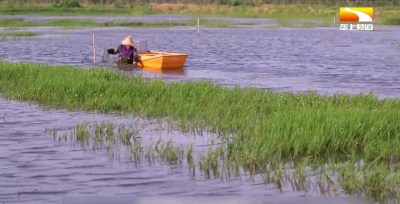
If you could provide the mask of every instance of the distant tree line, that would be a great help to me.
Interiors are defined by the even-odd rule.
[[[354,6],[373,6],[398,5],[400,2],[400,0],[0,0],[1,4],[8,3],[10,4],[17,3],[50,4],[56,4],[71,8],[76,7],[81,7],[82,4],[90,4],[97,5],[114,4],[124,5],[141,4],[166,3],[175,3],[192,4],[205,5],[212,4],[221,5],[244,6],[256,6],[264,4],[307,4],[332,5],[339,5],[344,6],[350,3]]]

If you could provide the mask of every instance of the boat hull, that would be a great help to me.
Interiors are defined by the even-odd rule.
[[[174,53],[164,52],[151,51],[147,52],[139,53],[140,57],[142,63],[138,63],[137,66],[144,67],[159,69],[182,69],[185,63],[188,56],[187,54],[183,53]]]

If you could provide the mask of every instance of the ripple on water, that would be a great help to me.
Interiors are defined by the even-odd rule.
[[[2,53],[0,60],[48,62],[78,66],[92,66],[90,55],[84,64],[79,63],[90,50],[92,39],[92,32],[96,32],[96,52],[101,54],[104,48],[117,45],[126,34],[132,34],[135,39],[147,39],[151,50],[157,50],[190,53],[185,68],[185,73],[181,75],[172,75],[136,70],[125,72],[129,74],[142,74],[146,76],[161,76],[171,80],[190,79],[206,79],[229,86],[239,85],[244,86],[252,85],[259,88],[280,91],[306,91],[312,89],[325,93],[332,93],[338,91],[349,93],[368,92],[372,89],[382,97],[398,97],[400,73],[396,69],[400,63],[399,51],[392,45],[400,41],[399,32],[376,32],[372,33],[350,32],[342,32],[332,29],[285,29],[279,30],[241,29],[208,29],[211,33],[202,33],[198,36],[190,29],[102,29],[70,31],[74,35],[56,35],[22,39],[16,42],[7,40],[2,42]],[[118,195],[136,195],[140,196],[169,195],[201,196],[224,195],[269,196],[269,200],[284,201],[300,203],[309,203],[310,200],[299,199],[302,193],[292,192],[290,188],[281,193],[272,185],[251,184],[237,179],[231,182],[222,182],[218,179],[205,180],[200,176],[192,177],[188,172],[187,168],[171,167],[159,164],[150,166],[146,161],[139,166],[123,161],[110,161],[103,150],[95,152],[55,140],[50,136],[44,134],[45,128],[70,128],[85,120],[92,121],[109,120],[120,123],[132,123],[133,119],[129,117],[72,112],[60,110],[42,110],[35,105],[0,99],[0,117],[5,115],[4,120],[0,118],[0,202],[18,201],[31,203],[58,202],[65,195],[81,195],[88,194],[97,196]],[[142,137],[147,140],[157,140],[160,134],[146,130]],[[14,50],[30,47],[32,52],[16,57]],[[350,202],[337,198],[331,203],[367,203],[362,198]],[[172,135],[175,141],[187,144],[191,139]],[[52,50],[48,54],[38,55],[37,50]],[[63,49],[55,51],[51,45],[61,45]],[[312,203],[318,202],[318,195],[313,197]],[[325,197],[323,203],[330,203]]]
[[[18,56],[20,60],[43,62],[50,62],[54,64],[68,64],[76,66],[93,66],[91,54],[83,65],[80,62],[86,54],[90,52],[92,40],[92,33],[96,32],[96,50],[100,59],[105,48],[116,46],[126,34],[131,34],[134,39],[146,39],[150,49],[155,50],[178,52],[184,52],[189,54],[183,75],[171,74],[165,74],[149,71],[132,70],[126,73],[139,74],[150,77],[156,75],[171,79],[210,79],[215,82],[230,86],[238,85],[247,86],[253,85],[263,89],[286,90],[287,83],[291,83],[290,90],[297,92],[307,91],[311,88],[322,92],[331,94],[337,91],[353,94],[361,91],[368,92],[372,89],[382,97],[398,97],[397,87],[399,75],[395,68],[399,65],[398,51],[395,46],[400,42],[399,30],[388,32],[344,32],[334,29],[234,29],[205,28],[211,33],[204,32],[198,35],[191,29],[158,29],[101,28],[70,31],[71,35],[63,35],[47,37],[37,37],[30,39],[22,39],[16,44],[9,40],[2,42],[2,47],[5,51],[0,58],[4,60],[16,60],[12,50],[28,46],[39,50],[48,49],[53,50],[45,55],[36,55],[33,50],[30,54]],[[348,87],[336,87],[342,80],[350,80],[354,82]],[[364,75],[376,75],[381,76],[376,80],[367,80]],[[50,46],[56,44],[63,46],[62,51]],[[291,81],[290,77],[299,77],[300,81]],[[254,85],[254,79],[262,83]],[[101,63],[96,66],[111,66]],[[355,82],[357,88],[352,89]],[[275,81],[273,87],[270,81]],[[310,79],[305,81],[300,78]]]
[[[118,123],[123,122],[132,123],[133,119],[129,117],[90,114],[75,112],[66,112],[59,110],[52,110],[44,111],[34,105],[30,106],[26,103],[2,100],[0,100],[1,111],[8,113],[13,110],[18,110],[18,114],[10,114],[0,123],[4,128],[4,123],[7,123],[7,132],[0,131],[1,144],[5,144],[0,158],[0,197],[2,202],[8,202],[15,201],[39,203],[60,201],[62,195],[86,194],[105,195],[140,195],[145,196],[160,195],[193,195],[193,191],[202,194],[209,192],[222,192],[219,187],[227,185],[218,181],[206,181],[202,178],[193,178],[188,172],[187,168],[171,167],[159,164],[151,165],[145,162],[138,166],[131,163],[110,161],[103,151],[82,150],[79,146],[74,146],[54,140],[52,136],[43,134],[46,128],[56,127],[61,129],[74,127],[78,122],[89,121],[99,121],[108,120]],[[186,143],[193,140],[183,136],[170,134],[170,138]],[[34,126],[25,126],[22,133],[16,134],[24,124],[33,121],[43,121],[43,123],[38,123]],[[150,139],[158,140],[159,133],[152,133],[150,129],[144,135]],[[236,188],[239,186],[232,186],[229,188]],[[205,140],[199,137],[198,141]],[[263,193],[264,187],[260,187]]]

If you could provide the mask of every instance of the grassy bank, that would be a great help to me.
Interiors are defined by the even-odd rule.
[[[31,32],[11,32],[9,33],[0,33],[0,37],[4,38],[7,37],[19,38],[20,37],[28,37],[41,35],[39,33]]]
[[[0,40],[2,41],[8,39],[6,38],[11,38],[15,40],[23,37],[29,37],[41,35],[39,33],[31,32],[13,32],[11,33],[0,33]]]
[[[134,8],[127,7],[127,8],[122,7],[122,8],[106,6],[90,5],[68,5],[46,4],[39,4],[31,2],[27,3],[11,3],[0,5],[0,15],[41,15],[48,16],[46,15],[65,16],[79,16],[77,15],[86,16],[96,16],[100,15],[113,16],[124,15],[137,16],[157,14],[162,14],[162,11],[158,11],[153,9],[149,6],[137,6]]]
[[[118,21],[102,22],[98,22],[90,20],[72,19],[55,19],[44,22],[25,21],[17,18],[18,19],[0,19],[0,27],[6,27],[10,28],[15,27],[33,27],[44,26],[67,27],[155,27],[186,26],[190,26],[197,27],[197,20],[184,21],[180,22],[174,22],[164,21],[160,22],[132,21]],[[228,21],[214,20],[201,20],[201,27],[230,27],[242,24],[234,24]],[[244,25],[249,25],[252,23],[247,23]]]
[[[331,176],[336,173],[343,176],[337,178],[347,193],[352,194],[359,192],[375,199],[394,197],[399,186],[400,132],[400,101],[396,99],[379,100],[372,94],[351,96],[338,94],[331,96],[321,96],[314,92],[308,94],[276,93],[251,88],[241,89],[237,88],[231,89],[207,82],[174,82],[168,83],[160,79],[146,79],[139,76],[129,76],[102,69],[82,69],[65,66],[56,67],[27,63],[15,63],[0,62],[0,92],[6,98],[36,102],[43,106],[91,111],[95,110],[106,113],[123,112],[142,117],[164,118],[172,126],[178,127],[182,132],[197,132],[209,131],[220,135],[223,139],[222,145],[200,158],[204,172],[215,171],[223,165],[230,168],[245,167],[249,172],[268,175],[274,169],[274,181],[284,178],[282,170],[286,166],[297,169],[294,179],[303,179],[306,165],[312,167],[317,171],[323,171],[319,167],[324,167],[329,174],[322,174],[329,185]],[[361,167],[353,164],[359,161],[365,162]]]
[[[335,14],[337,21],[339,18],[339,5],[331,4],[327,5],[313,4],[272,4],[242,5],[238,6],[232,5],[202,4],[171,4],[167,3],[161,4],[117,5],[119,6],[102,5],[83,5],[75,6],[63,5],[35,4],[34,3],[17,5],[9,4],[4,4],[0,9],[0,14],[5,15],[76,15],[129,15],[131,16],[159,14],[165,14],[186,15],[200,17],[207,16],[255,18],[290,19],[319,19],[324,20],[328,19],[332,21]],[[400,15],[400,11],[396,5],[389,4],[385,5],[373,5],[374,9],[374,19],[379,19],[378,24],[388,24],[393,21],[385,19],[390,18],[394,18]],[[369,6],[368,1],[361,4],[351,4],[348,6]],[[346,6],[344,0],[340,6]]]
[[[398,14],[398,16],[389,17],[384,20],[383,23],[385,25],[400,25],[400,14]]]

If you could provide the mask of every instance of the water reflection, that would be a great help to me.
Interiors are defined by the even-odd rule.
[[[103,58],[102,59],[101,64],[98,65],[103,66],[114,69],[118,69],[119,71],[128,72],[134,72],[149,74],[160,74],[172,76],[186,76],[187,74],[187,70],[186,72],[185,68],[179,69],[161,69],[149,67],[143,67],[134,65],[132,64],[120,63],[115,59],[109,57],[111,56],[107,56]]]
[[[186,74],[186,70],[184,69],[158,69],[146,67],[142,67],[144,68],[140,68],[143,72],[154,73],[156,73],[168,75],[176,75],[185,76]]]
[[[138,67],[134,65],[119,65],[114,61],[112,62],[103,62],[99,64],[98,65],[98,66],[107,68],[108,69],[113,70],[117,70],[121,72],[126,72],[134,74],[155,75],[161,74],[165,76],[187,76],[187,71],[185,68],[179,69],[160,69],[148,67]]]

